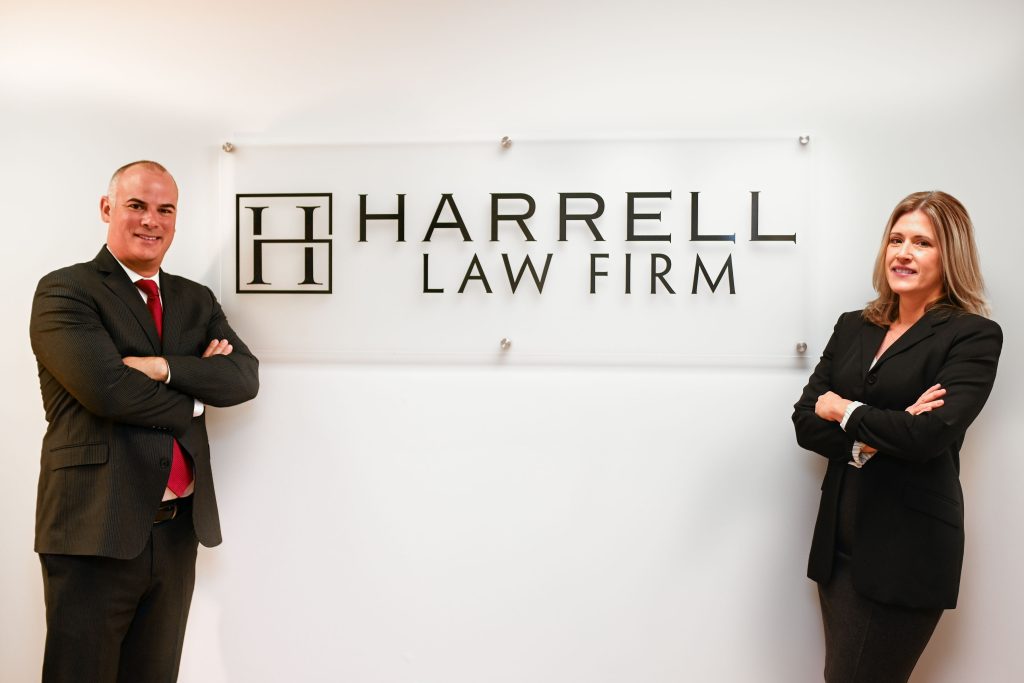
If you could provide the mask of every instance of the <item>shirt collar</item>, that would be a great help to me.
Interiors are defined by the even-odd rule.
[[[141,275],[129,268],[110,252],[109,247],[106,247],[111,254],[129,277],[133,284],[142,279],[149,279],[156,282],[158,289],[162,290],[159,269],[154,276],[148,277]]]

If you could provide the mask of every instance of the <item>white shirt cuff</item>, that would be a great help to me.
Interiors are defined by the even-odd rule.
[[[855,441],[851,453],[851,460],[848,464],[858,469],[862,467],[873,457],[874,453],[867,453],[863,451],[864,443],[859,441]]]
[[[847,407],[844,412],[843,417],[840,423],[841,428],[845,431],[847,422],[854,411],[857,408],[865,404],[861,402],[857,401],[852,401]]]

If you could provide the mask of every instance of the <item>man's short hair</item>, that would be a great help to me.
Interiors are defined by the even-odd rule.
[[[116,188],[119,179],[124,172],[129,169],[136,166],[146,166],[158,171],[171,175],[169,171],[164,166],[157,162],[149,160],[137,160],[124,165],[116,170],[111,177],[108,186],[107,196],[113,202],[115,196]]]

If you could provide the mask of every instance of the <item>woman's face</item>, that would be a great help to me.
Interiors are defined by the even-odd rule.
[[[886,254],[887,280],[892,291],[901,297],[927,303],[942,297],[942,268],[938,243],[933,225],[927,215],[920,211],[914,211],[899,218],[890,231]]]

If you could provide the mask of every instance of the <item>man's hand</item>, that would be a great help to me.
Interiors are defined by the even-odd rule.
[[[136,357],[131,356],[121,359],[125,365],[141,372],[154,381],[166,382],[169,375],[169,367],[167,361],[162,357],[157,356],[147,357]],[[227,339],[213,339],[203,353],[201,358],[207,358],[218,355],[230,355],[234,349]]]
[[[220,339],[222,340],[213,339],[208,346],[202,355],[202,358],[208,358],[217,355],[230,355],[234,349],[227,339]]]
[[[169,371],[167,361],[163,358],[158,356],[154,357],[134,357],[131,356],[122,358],[123,364],[141,372],[151,379],[158,382],[164,382],[167,380]]]

